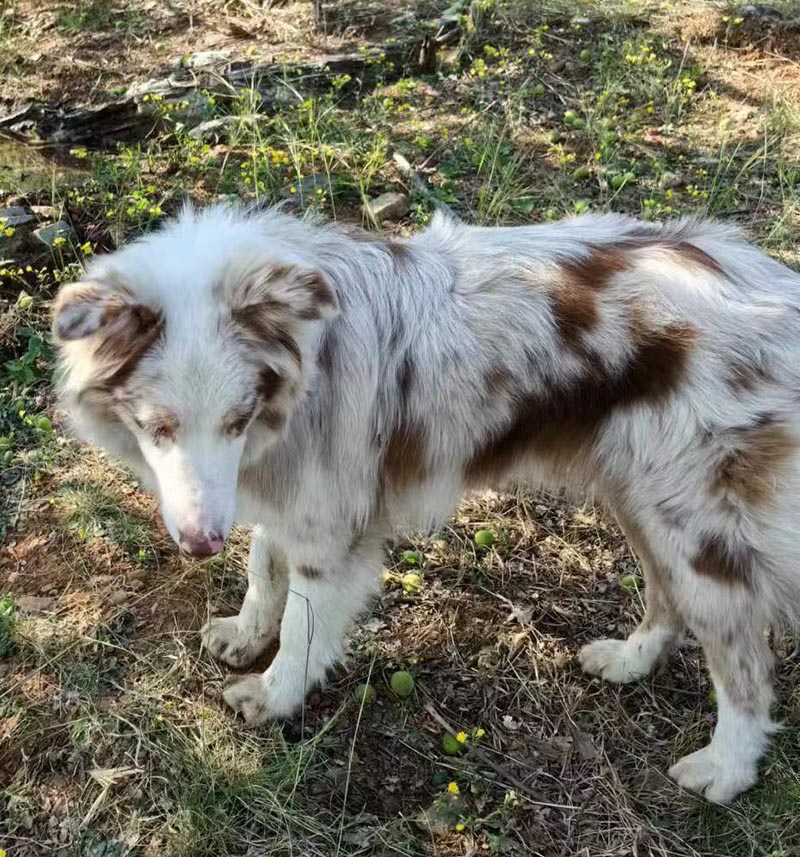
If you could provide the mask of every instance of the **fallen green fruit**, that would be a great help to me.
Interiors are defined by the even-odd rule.
[[[584,129],[586,126],[585,120],[579,117],[575,117],[577,118],[573,119],[571,124],[573,129],[580,130]]]
[[[574,204],[574,209],[575,213],[580,214],[585,213],[589,207],[589,203],[585,200],[577,200]]]
[[[403,699],[407,698],[413,693],[414,687],[414,680],[410,673],[403,671],[397,671],[391,676],[390,683],[390,687],[392,691],[398,698]]]
[[[577,181],[582,181],[589,177],[589,170],[586,166],[582,166],[575,169],[573,173],[573,179]]]
[[[590,49],[585,49],[580,52],[579,57],[582,62],[587,62],[591,61],[593,55]]]
[[[623,576],[620,580],[620,585],[624,588],[630,591],[638,591],[642,585],[642,580],[639,576],[631,574]]]
[[[419,591],[422,587],[423,583],[421,576],[416,573],[408,573],[402,576],[402,584],[404,591],[408,594],[412,594]]]
[[[614,174],[611,178],[609,183],[614,190],[619,190],[625,185],[626,181],[624,175],[620,174]]]
[[[448,755],[457,755],[461,753],[463,749],[463,745],[454,736],[447,732],[443,737],[442,742],[442,750]]]
[[[36,424],[37,428],[43,431],[52,431],[52,423],[48,418],[44,416],[37,417]]]
[[[421,556],[418,551],[406,550],[401,555],[401,559],[406,565],[419,566],[421,561]]]
[[[545,91],[544,85],[540,84],[536,84],[533,89],[534,95],[538,97],[543,95]]]
[[[369,684],[361,684],[354,690],[354,697],[359,704],[365,707],[372,705],[376,698],[376,690]]]
[[[487,529],[481,530],[475,533],[474,538],[474,543],[480,547],[489,548],[494,544],[496,537],[494,531]]]

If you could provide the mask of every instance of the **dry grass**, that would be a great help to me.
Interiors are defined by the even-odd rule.
[[[799,101],[795,24],[737,23],[737,8],[695,4],[484,1],[442,57],[438,75],[420,77],[385,68],[386,82],[345,107],[336,90],[268,116],[253,91],[208,107],[211,113],[237,117],[222,141],[197,144],[178,126],[139,145],[82,157],[80,171],[50,173],[39,164],[0,175],[6,197],[25,191],[28,202],[63,204],[80,237],[39,270],[26,273],[24,257],[4,264],[0,350],[0,452],[3,486],[0,566],[0,847],[11,857],[174,857],[208,855],[462,855],[786,857],[800,853],[800,665],[791,639],[779,640],[779,716],[787,724],[768,758],[760,785],[727,810],[680,792],[664,775],[671,761],[706,741],[715,717],[702,657],[690,643],[645,682],[614,688],[580,674],[573,655],[589,639],[627,634],[642,613],[642,594],[619,585],[637,566],[615,526],[597,509],[542,495],[471,497],[442,533],[393,546],[381,602],[353,633],[349,660],[295,721],[249,731],[234,720],[219,699],[226,672],[199,651],[198,629],[212,611],[235,612],[243,593],[244,533],[219,560],[199,565],[180,558],[159,524],[155,505],[114,465],[62,438],[51,404],[45,313],[54,287],[84,255],[155,224],[188,191],[201,201],[222,193],[273,201],[314,172],[326,191],[311,198],[322,216],[358,220],[361,197],[405,184],[391,153],[403,152],[431,190],[412,190],[412,216],[391,230],[411,231],[427,221],[435,198],[478,222],[523,222],[559,216],[587,206],[656,217],[705,212],[740,221],[767,250],[797,265]],[[172,54],[222,47],[242,56],[303,55],[406,35],[420,24],[395,20],[408,8],[422,18],[445,5],[330,3],[330,34],[309,36],[310,4],[298,2],[272,9],[249,3],[27,3],[19,0],[0,25],[7,70],[0,98],[54,97],[92,104],[122,82],[146,77]],[[388,677],[399,667],[415,675],[415,694],[402,703],[387,688]],[[420,552],[422,587],[404,591],[405,550]],[[448,728],[470,735],[462,755],[445,755],[441,742]],[[353,691],[367,680],[377,689],[376,703],[362,708]],[[489,527],[499,535],[490,551],[475,547],[473,533]]]

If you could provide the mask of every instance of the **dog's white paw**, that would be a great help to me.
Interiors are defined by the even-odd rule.
[[[625,683],[637,680],[649,674],[653,666],[653,659],[646,656],[638,646],[631,646],[629,640],[600,639],[582,647],[578,656],[582,669],[589,674],[599,676],[607,681],[615,683]]]
[[[246,666],[263,653],[276,634],[277,630],[271,633],[259,633],[258,628],[244,626],[239,616],[211,619],[201,630],[203,645],[215,659],[220,660],[235,668]]]
[[[271,720],[288,718],[294,715],[303,702],[305,695],[302,684],[302,667],[299,676],[299,684],[293,680],[291,689],[276,679],[279,674],[270,668],[264,674],[251,674],[233,679],[223,692],[224,701],[236,712],[241,714],[246,722],[253,725],[261,724]]]
[[[757,780],[757,765],[733,759],[728,761],[722,760],[712,751],[712,746],[708,745],[700,750],[686,756],[681,759],[669,769],[669,775],[683,788],[702,794],[710,801],[720,804],[728,803],[741,793],[752,786]]]

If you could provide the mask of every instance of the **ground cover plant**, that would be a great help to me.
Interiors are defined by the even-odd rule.
[[[349,661],[296,720],[250,731],[235,721],[220,699],[226,672],[200,651],[198,630],[211,613],[234,613],[244,592],[245,533],[216,559],[201,564],[179,556],[159,521],[155,505],[115,463],[70,441],[53,406],[48,310],[58,284],[75,276],[83,259],[155,226],[186,199],[282,203],[299,213],[399,235],[422,228],[439,205],[477,224],[533,223],[587,211],[622,211],[653,220],[699,213],[738,222],[759,246],[797,269],[800,219],[800,11],[790,2],[765,6],[634,0],[489,0],[379,4],[176,0],[172,2],[19,0],[0,6],[0,113],[14,115],[34,101],[65,113],[77,107],[98,111],[169,65],[191,78],[202,54],[218,53],[224,64],[267,62],[284,67],[350,55],[360,72],[324,68],[313,80],[277,77],[266,96],[262,80],[227,82],[222,73],[176,97],[153,89],[138,100],[148,126],[91,139],[32,140],[0,121],[0,598],[0,854],[95,857],[213,855],[630,855],[791,857],[800,851],[800,663],[793,638],[777,638],[780,732],[756,788],[726,809],[681,792],[664,774],[671,761],[705,742],[714,718],[714,700],[698,649],[690,643],[641,684],[613,688],[581,674],[573,655],[590,639],[627,634],[642,613],[644,592],[637,562],[603,510],[538,493],[485,494],[469,499],[442,532],[398,541],[387,556],[383,596],[352,636]],[[384,218],[366,203],[389,191],[402,195],[400,207]]]

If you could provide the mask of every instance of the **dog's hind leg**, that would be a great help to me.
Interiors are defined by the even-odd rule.
[[[584,646],[579,653],[579,660],[584,671],[615,683],[630,682],[648,675],[681,634],[683,623],[670,594],[668,574],[665,563],[656,558],[647,535],[634,516],[620,508],[616,510],[617,518],[632,548],[637,554],[644,573],[646,608],[645,616],[635,631],[626,639],[600,639]]]
[[[268,546],[259,528],[255,528],[252,535],[248,564],[248,588],[240,612],[237,616],[212,618],[201,631],[203,643],[213,657],[235,667],[245,666],[255,660],[277,636],[281,617],[287,597],[288,581],[288,570],[284,560]]]
[[[267,720],[292,716],[303,703],[307,691],[324,681],[328,669],[336,665],[342,657],[344,636],[349,625],[379,590],[382,564],[382,539],[362,538],[338,567],[321,564],[313,566],[299,565],[290,568],[289,591],[281,625],[279,652],[265,673],[245,676],[233,682],[224,692],[225,701],[249,723],[261,723]]]
[[[759,613],[757,595],[744,583],[704,581],[693,592],[694,609],[687,607],[686,614],[690,627],[703,646],[714,685],[717,704],[717,723],[711,742],[705,747],[679,760],[668,772],[679,785],[702,794],[713,802],[726,803],[756,782],[758,761],[765,752],[770,735],[776,728],[769,715],[773,700],[772,677],[773,656],[767,641],[763,616]]]

